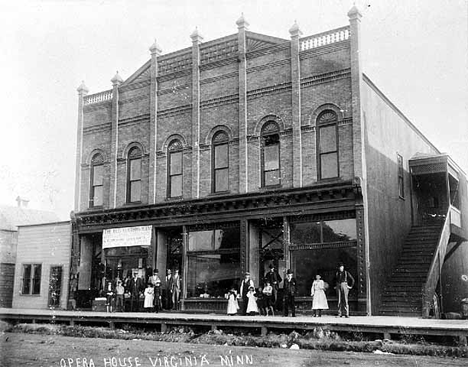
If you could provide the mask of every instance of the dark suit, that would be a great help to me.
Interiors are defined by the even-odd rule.
[[[138,311],[139,309],[139,302],[140,294],[144,289],[144,283],[142,279],[140,278],[132,278],[129,282],[129,284],[128,288],[130,292],[131,296],[131,311]]]
[[[283,304],[284,316],[288,316],[288,312],[290,308],[291,309],[291,313],[294,318],[295,316],[295,302],[294,298],[296,293],[296,280],[293,276],[291,279],[286,278],[284,281],[284,285]]]
[[[265,275],[265,285],[268,281],[272,287],[272,305],[274,309],[277,301],[278,288],[279,290],[279,285],[282,281],[282,279],[278,272],[269,270]]]

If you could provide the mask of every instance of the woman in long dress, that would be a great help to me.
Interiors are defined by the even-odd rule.
[[[256,300],[257,300],[254,287],[250,286],[247,295],[248,301],[246,313],[248,315],[252,315],[257,314],[260,312],[259,311]]]
[[[154,303],[154,291],[153,284],[150,283],[145,290],[144,293],[145,298],[144,299],[144,307],[145,311],[149,312],[152,311]]]
[[[313,316],[316,317],[321,317],[321,311],[329,309],[327,299],[325,293],[326,287],[326,283],[322,280],[320,274],[316,274],[316,279],[313,283],[311,289],[311,295],[313,298],[312,304]]]

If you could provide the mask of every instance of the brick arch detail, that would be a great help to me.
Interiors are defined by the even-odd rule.
[[[86,163],[86,164],[90,166],[92,162],[92,158],[97,154],[101,154],[103,156],[104,164],[109,163],[108,156],[104,150],[100,149],[95,149],[91,151],[91,153],[87,156]]]
[[[147,150],[145,149],[144,145],[138,142],[130,142],[123,150],[121,156],[122,159],[127,159],[129,153],[132,148],[137,147],[141,150],[142,154],[142,157],[146,155],[147,154]]]
[[[279,127],[279,132],[281,132],[285,130],[285,125],[283,119],[279,116],[275,114],[269,114],[263,117],[256,123],[254,131],[254,136],[260,136],[263,126],[267,123],[271,121],[273,121],[277,123]]]
[[[316,124],[317,119],[320,114],[325,111],[330,110],[336,113],[338,121],[339,122],[343,120],[344,118],[344,111],[338,106],[332,103],[327,103],[322,105],[317,108],[309,115],[308,124],[309,125],[315,126]]]
[[[211,145],[213,137],[219,132],[223,132],[227,134],[229,141],[231,141],[233,137],[232,131],[228,126],[224,125],[217,125],[210,130],[205,139],[205,145]]]
[[[161,151],[166,152],[169,145],[173,140],[180,140],[184,149],[188,147],[187,146],[186,140],[182,135],[178,134],[171,134],[171,135],[167,137],[163,144],[161,148]]]

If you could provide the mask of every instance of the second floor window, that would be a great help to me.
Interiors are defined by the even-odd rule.
[[[336,112],[331,111],[325,111],[319,115],[317,122],[318,131],[317,138],[319,175],[319,179],[327,179],[339,177],[338,152],[337,118]]]
[[[103,205],[103,187],[104,165],[104,160],[102,155],[98,153],[93,156],[91,163],[91,178],[90,176],[91,183],[90,188],[89,207],[99,207]]]
[[[263,127],[261,136],[262,152],[262,187],[280,185],[280,145],[279,126],[274,122],[268,122]]]
[[[142,162],[142,153],[139,147],[134,147],[130,149],[128,154],[127,165],[127,203],[133,203],[141,201],[141,190],[142,172],[141,168]]]
[[[212,181],[213,192],[224,192],[229,190],[229,148],[228,137],[226,133],[222,132],[219,132],[213,136],[212,155],[212,175],[213,183]]]
[[[183,193],[183,147],[180,140],[173,140],[168,147],[168,198],[182,197]]]
[[[405,197],[404,186],[404,175],[403,158],[401,155],[397,154],[398,170],[398,184],[399,196],[400,198],[404,198]]]

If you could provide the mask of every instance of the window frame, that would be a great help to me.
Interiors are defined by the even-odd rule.
[[[103,207],[104,201],[103,203],[104,183],[104,161],[103,157],[101,153],[96,153],[91,160],[90,179],[89,203],[89,208],[99,208]],[[100,185],[94,185],[95,167],[102,167],[102,180]],[[99,205],[95,205],[95,192],[98,187],[102,187],[102,196],[101,201],[103,202]]]
[[[167,151],[167,199],[173,199],[182,198],[183,196],[184,177],[183,176],[184,169],[183,168],[183,159],[184,161],[183,152],[183,147],[182,142],[178,139],[174,139],[168,144]],[[171,159],[173,154],[180,154],[181,158],[180,159],[180,173],[172,174],[171,171]],[[181,187],[180,188],[180,192],[181,194],[177,196],[173,196],[172,193],[173,189],[172,184],[172,178],[176,177],[181,176],[180,183]]]
[[[321,112],[317,118],[316,129],[317,169],[317,175],[318,181],[334,180],[341,177],[340,176],[339,145],[338,117],[337,113],[332,110],[326,110]],[[321,128],[327,128],[334,126],[335,139],[336,145],[335,149],[321,153]],[[322,169],[322,157],[331,154],[336,154],[336,176],[328,177],[323,178]],[[333,118],[329,117],[333,113]]]
[[[261,156],[261,188],[281,187],[281,143],[280,130],[278,124],[274,121],[269,121],[265,123],[262,129],[261,136],[261,150],[260,148]],[[270,139],[275,136],[277,136],[277,141],[276,145],[278,146],[278,169],[265,170],[265,147],[274,145],[272,144],[267,145],[267,139]],[[278,171],[278,183],[266,185],[266,173],[273,172]]]
[[[127,175],[126,204],[136,204],[141,203],[142,189],[141,184],[142,186],[142,156],[143,158],[142,150],[137,146],[133,146],[135,147],[130,148],[127,155]],[[132,179],[131,175],[132,165],[134,161],[139,161],[140,168],[139,170],[140,174],[138,179]],[[137,183],[138,181],[140,185],[140,196],[139,200],[132,200],[132,186]]]
[[[212,173],[212,193],[224,193],[229,192],[229,161],[230,157],[229,150],[229,138],[227,134],[223,131],[219,131],[213,136],[212,143],[212,163],[211,167]],[[222,167],[216,167],[216,148],[222,147],[220,146],[225,146],[226,150],[226,165]],[[227,189],[225,190],[217,190],[217,174],[221,171],[227,171],[227,181],[226,185]]]
[[[23,263],[22,266],[21,290],[21,295],[32,296],[41,296],[42,274],[42,263]],[[25,278],[25,270],[28,266],[30,270],[29,273],[29,277]],[[36,277],[37,274],[35,270],[39,268],[39,275],[40,276]],[[27,281],[28,288],[27,291],[25,287]],[[37,293],[34,289],[38,288]]]
[[[397,159],[398,179],[398,194],[400,199],[405,199],[404,177],[404,161],[402,156],[398,152],[397,154]]]

